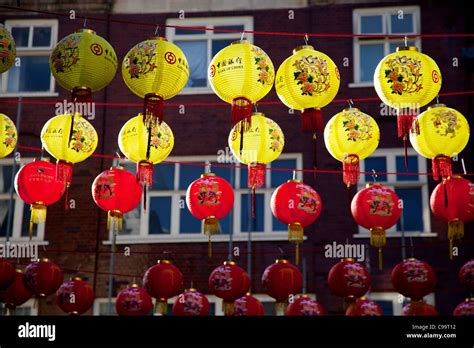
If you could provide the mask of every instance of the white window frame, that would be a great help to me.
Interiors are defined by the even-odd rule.
[[[392,301],[393,315],[396,316],[401,316],[403,306],[410,302],[402,295],[396,292],[370,292],[367,296],[369,300],[376,301]],[[435,306],[435,293],[431,293],[426,296],[423,299],[426,303]]]
[[[406,33],[406,35],[421,33],[420,6],[407,6],[405,7],[394,7],[372,8],[357,9],[353,10],[353,32],[356,34],[361,34],[361,17],[373,15],[382,15],[382,28],[384,32],[376,34],[384,34],[391,35],[391,23],[390,16],[401,11],[405,14],[409,13],[413,15],[413,27],[414,31],[410,33]],[[365,39],[358,37],[353,37],[353,82],[348,85],[350,87],[374,87],[373,81],[360,81],[360,54],[359,46],[365,43],[378,44],[384,44],[384,57],[390,53],[390,44],[399,43],[403,46],[403,34],[400,34],[400,38],[388,38],[388,37],[377,39]],[[415,46],[421,51],[421,37],[417,37],[408,39],[415,42]]]
[[[29,42],[28,47],[16,47],[17,57],[28,56],[50,56],[57,42],[58,34],[58,19],[17,19],[13,20],[5,20],[5,28],[11,32],[13,27],[29,27]],[[20,96],[25,97],[50,97],[60,95],[55,90],[55,81],[53,76],[50,72],[50,87],[49,91],[33,92],[7,92],[8,75],[9,71],[7,71],[0,76],[0,97],[16,97]],[[33,27],[51,27],[51,42],[49,47],[31,47],[33,38]],[[15,69],[14,65],[11,69]]]
[[[254,26],[253,20],[253,16],[238,16],[234,17],[230,16],[224,17],[207,17],[180,19],[167,19],[166,25],[201,27],[211,28],[218,26],[243,25],[245,31],[252,31]],[[206,30],[204,34],[175,35],[176,28],[168,27],[166,29],[166,37],[170,42],[179,41],[196,41],[207,40],[207,47],[208,53],[207,64],[209,64],[212,58],[212,47],[211,43],[213,39],[231,39],[240,40],[242,33],[232,33],[234,32],[216,34],[210,30]],[[185,87],[179,94],[214,94],[206,76],[208,86],[204,87]],[[245,38],[252,43],[253,41],[253,34],[249,33],[245,33]]]
[[[381,182],[384,186],[392,189],[397,188],[421,187],[422,203],[422,214],[424,231],[404,231],[404,237],[438,237],[437,233],[431,232],[431,227],[429,197],[428,179],[426,175],[419,175],[419,180],[409,181],[396,181],[396,174],[387,174],[387,181]],[[370,156],[375,157],[386,157],[387,172],[396,172],[396,156],[404,156],[404,148],[379,148]],[[416,156],[418,163],[418,172],[427,172],[427,163],[426,159],[418,155],[414,149],[410,148],[407,151],[408,156]],[[370,231],[358,225],[358,233],[353,235],[354,238],[370,238]],[[387,234],[387,238],[398,238],[402,236],[401,232],[396,230],[396,225],[391,228],[386,230]],[[358,183],[357,189],[359,190],[365,187],[368,182],[365,179],[365,174],[361,174],[361,178]],[[365,161],[360,161],[360,168],[361,172],[370,172],[372,168],[365,168]]]
[[[16,307],[18,309],[22,309],[29,308],[30,310],[30,314],[27,316],[37,316],[38,314],[38,304],[34,302],[38,301],[37,300],[33,298],[31,299],[28,300],[28,301],[21,305]],[[5,310],[5,304],[3,304],[3,310]],[[20,314],[14,314],[17,316]]]

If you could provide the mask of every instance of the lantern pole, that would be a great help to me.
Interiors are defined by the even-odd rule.
[[[253,190],[249,189],[248,197],[248,201],[247,222],[248,237],[247,244],[247,272],[251,281],[251,285],[252,283],[252,233],[254,225],[256,219],[252,219],[252,214],[251,205],[252,201],[251,194],[252,196],[252,191]],[[254,220],[253,222],[251,221]]]
[[[403,210],[400,217],[401,233],[401,251],[402,261],[406,259],[406,244],[405,235],[404,218],[404,214]]]
[[[233,219],[234,219],[233,209],[232,209],[229,214],[229,233],[228,254],[228,259],[229,261],[233,261],[233,227],[234,223]],[[230,173],[230,183],[233,190],[234,188],[234,184],[235,180],[234,175],[234,168],[231,168]]]
[[[108,294],[108,314],[111,315],[113,314],[112,298],[113,286],[113,276],[112,274],[114,270],[115,256],[115,243],[114,241],[111,245],[110,261],[109,265]],[[113,166],[115,167],[119,165],[119,159],[115,158],[113,161]],[[109,236],[112,232],[113,235],[114,224],[111,224],[110,229],[108,230]]]
[[[307,273],[306,262],[306,258],[304,255],[302,258],[302,274],[303,278],[302,293],[305,294],[306,294],[307,290]]]

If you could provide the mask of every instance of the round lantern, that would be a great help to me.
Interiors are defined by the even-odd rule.
[[[23,276],[23,281],[25,286],[32,294],[38,298],[44,298],[56,292],[62,283],[64,276],[61,268],[53,262],[45,258],[46,259],[40,259],[28,265],[25,269]]]
[[[413,258],[405,260],[395,266],[391,274],[391,280],[395,290],[404,296],[411,298],[412,301],[418,301],[423,299],[423,297],[434,291],[436,283],[436,275],[431,266],[427,263]]]
[[[174,303],[172,310],[174,315],[179,316],[208,316],[210,309],[210,304],[206,296],[199,292],[195,289],[191,288],[186,290],[181,294],[177,298]]]
[[[180,270],[168,260],[158,260],[156,265],[149,268],[146,272],[143,278],[143,287],[146,289],[147,293],[157,299],[156,307],[158,315],[164,315],[167,311],[167,299],[172,297],[178,295],[183,286],[183,276]]]
[[[313,46],[307,45],[297,47],[293,51],[293,55],[287,58],[278,69],[275,82],[275,89],[280,100],[288,107],[302,112],[302,130],[309,132],[323,131],[324,125],[321,108],[329,104],[334,98],[338,91],[340,83],[340,77],[338,69],[330,57],[321,52],[314,50]]]
[[[410,132],[420,132],[416,125],[417,110],[431,102],[438,94],[440,90],[442,81],[439,68],[434,60],[428,56],[418,51],[416,47],[408,46],[410,47],[398,47],[397,51],[386,56],[381,60],[376,68],[374,75],[374,87],[380,99],[387,105],[397,110],[398,114],[397,121],[398,133],[398,137],[403,137],[405,146]]]
[[[462,285],[466,287],[466,288],[469,292],[474,293],[474,259],[472,259],[464,264],[460,269],[458,275],[459,280]]]
[[[220,227],[218,220],[224,218],[232,210],[234,202],[234,194],[231,185],[224,179],[219,177],[212,173],[207,173],[191,183],[186,192],[186,201],[189,210],[194,217],[203,221],[203,233],[208,236],[209,242],[209,256],[211,256],[211,236],[219,233]]]
[[[15,273],[16,275],[15,269],[12,264],[8,261],[4,260],[0,258],[0,291],[7,289],[10,285],[12,285],[15,280]]]
[[[435,104],[419,115],[417,119],[419,126],[420,133],[410,133],[410,141],[414,149],[422,156],[432,160],[432,168],[434,180],[445,179],[452,175],[451,158],[458,155],[465,147],[469,141],[470,133],[469,125],[466,119],[461,113],[454,109],[447,107],[443,104]]]
[[[303,278],[299,269],[284,259],[277,259],[274,263],[268,266],[264,271],[262,278],[262,284],[267,294],[276,300],[275,310],[277,315],[283,315],[288,304],[289,295],[295,295],[301,291],[303,284]]]
[[[0,24],[0,74],[5,72],[10,69],[13,65],[15,61],[16,55],[16,46],[13,38],[9,31],[5,27],[3,24]]]
[[[21,270],[16,270],[15,274],[14,281],[6,290],[0,292],[0,302],[5,303],[6,308],[13,312],[14,312],[17,306],[20,306],[26,302],[32,297],[32,293],[25,287],[23,280],[23,274]]]
[[[154,37],[136,44],[126,55],[122,64],[122,75],[126,85],[131,91],[139,97],[144,99],[144,110],[142,114],[143,120],[148,127],[152,127],[156,123],[160,123],[163,119],[163,101],[171,98],[178,94],[186,84],[189,77],[189,68],[187,60],[184,54],[179,47],[162,37]]]
[[[464,302],[461,303],[454,309],[453,314],[455,316],[474,316],[474,298],[466,298]]]
[[[289,316],[320,316],[325,314],[324,308],[320,305],[317,301],[310,298],[306,295],[302,295],[301,297],[294,299],[294,301],[289,304],[284,315]]]
[[[13,122],[7,115],[0,113],[0,158],[8,156],[14,149],[16,145],[17,141],[17,130]],[[0,43],[1,45],[1,40]]]
[[[117,296],[115,304],[117,314],[120,316],[144,316],[149,314],[153,306],[151,297],[148,294],[144,288],[140,287],[136,284],[132,284],[132,285],[122,290]]]
[[[439,314],[435,307],[420,300],[421,301],[413,301],[409,303],[402,308],[401,315],[404,316],[438,316]]]
[[[265,96],[272,88],[274,81],[275,73],[273,65],[268,55],[260,48],[252,44],[246,40],[239,40],[224,48],[217,53],[212,59],[209,66],[209,82],[213,90],[220,99],[232,105],[232,123],[234,127],[241,120],[241,130],[246,130],[255,120],[251,118],[252,104],[257,102]]]
[[[262,303],[256,298],[249,293],[241,297],[234,301],[234,316],[264,316],[264,307]]]
[[[382,310],[376,302],[363,298],[360,299],[357,299],[355,303],[348,307],[345,314],[347,316],[382,316]]]
[[[246,271],[241,268],[233,261],[225,261],[224,263],[213,270],[209,277],[209,286],[211,293],[222,299],[223,299],[223,310],[226,315],[232,315],[234,311],[233,304],[234,306],[234,301],[246,294],[250,287],[250,280]]]
[[[312,188],[308,185],[304,184],[301,180],[290,180],[276,188],[271,197],[271,209],[274,216],[282,223],[288,225],[288,238],[290,242],[296,243],[296,264],[299,264],[299,245],[304,239],[304,227],[311,225],[319,216],[322,208],[322,203],[319,194]]]
[[[399,198],[394,191],[378,183],[367,184],[367,187],[359,191],[353,198],[351,204],[351,209],[352,215],[357,224],[365,228],[370,230],[370,242],[371,246],[378,248],[379,262],[379,269],[382,269],[382,253],[381,248],[386,245],[386,234],[385,230],[396,224],[402,213],[402,206]]]
[[[56,303],[63,311],[70,315],[81,315],[91,308],[93,304],[95,296],[92,287],[85,281],[84,281],[79,277],[75,277],[62,284],[56,293]]]
[[[371,277],[366,267],[351,258],[346,258],[334,265],[330,270],[328,274],[328,284],[329,288],[334,295],[345,298],[346,303],[354,303],[356,299],[365,295],[371,286]]]
[[[370,116],[360,111],[359,109],[350,107],[343,110],[331,118],[326,125],[324,131],[324,140],[327,150],[332,156],[343,164],[343,181],[348,187],[357,183],[359,179],[359,162],[372,154],[378,146],[380,135],[379,128],[375,120]]]
[[[150,127],[146,127],[144,123],[142,114],[132,118],[124,124],[119,133],[118,140],[119,147],[123,154],[130,160],[137,163],[137,179],[140,184],[149,188],[153,182],[153,165],[162,162],[168,157],[172,150],[174,145],[174,137],[171,128],[164,122],[154,124]],[[145,193],[145,187],[143,187]]]
[[[49,162],[36,160],[23,166],[16,175],[15,180],[15,189],[19,197],[27,204],[31,204],[31,212],[29,230],[30,240],[32,239],[33,225],[43,223],[46,221],[47,206],[59,201],[65,190],[64,182],[56,180],[56,166]]]
[[[433,191],[430,198],[430,204],[431,210],[435,216],[447,222],[448,224],[448,238],[450,242],[449,249],[450,260],[453,258],[453,240],[463,238],[464,234],[464,223],[474,219],[474,184],[467,180],[459,176],[454,176],[447,179],[437,185]]]
[[[136,181],[135,176],[131,173],[121,168],[113,167],[109,170],[104,171],[96,177],[92,185],[92,194],[94,201],[100,209],[108,212],[108,216],[107,229],[113,231],[114,245],[115,246],[117,232],[122,230],[123,213],[124,214],[132,210],[140,203],[142,188]]]
[[[81,29],[65,37],[58,42],[50,57],[50,68],[53,75],[58,84],[65,89],[72,92],[72,101],[91,101],[91,93],[101,90],[111,82],[115,75],[118,64],[116,53],[110,43],[90,29]]]

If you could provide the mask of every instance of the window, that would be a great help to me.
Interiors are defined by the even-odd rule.
[[[123,229],[117,238],[117,243],[184,242],[207,242],[207,237],[201,234],[201,222],[195,218],[189,213],[185,201],[186,191],[191,182],[200,177],[205,169],[201,166],[162,163],[155,166],[153,188],[147,192],[147,211],[141,205],[133,211],[125,215]],[[247,240],[248,229],[252,230],[254,240],[287,240],[287,227],[274,219],[269,208],[272,190],[292,177],[292,172],[266,170],[266,187],[256,191],[256,222],[252,223],[251,217],[250,194],[247,184],[247,169],[214,167],[210,170],[215,174],[226,179],[234,188],[234,208],[232,212],[220,221],[222,234],[213,236],[213,241],[228,241],[228,234],[232,231],[234,240]],[[302,168],[302,154],[282,154],[279,159],[271,163],[267,167],[286,168]],[[198,157],[180,157],[170,158],[170,161],[189,162],[202,162],[208,160],[212,165],[217,156],[200,156]],[[137,164],[126,162],[121,164],[130,172],[135,172]]]
[[[209,30],[193,30],[167,27],[166,30],[166,38],[181,48],[187,58],[190,69],[190,74],[189,79],[183,91],[184,94],[205,93],[213,93],[207,79],[208,67],[213,56],[223,48],[229,45],[233,42],[241,39],[241,33],[237,32],[216,32]],[[245,30],[253,30],[253,17],[211,17],[213,18],[172,19],[167,20],[167,25],[202,27],[242,31]],[[254,37],[250,34],[245,34],[246,39],[252,42]]]
[[[389,174],[376,176],[375,180],[392,189],[403,201],[403,213],[397,225],[387,230],[387,237],[400,236],[402,231],[404,231],[405,236],[412,236],[433,237],[437,234],[431,233],[430,226],[430,214],[428,184],[426,175],[403,175]],[[361,171],[370,172],[374,170],[377,172],[406,172],[405,165],[404,153],[402,148],[387,148],[383,149],[378,149],[368,158],[361,162]],[[426,172],[426,159],[420,156],[412,149],[408,149],[408,172]],[[362,189],[366,183],[374,181],[371,174],[362,175],[357,189]],[[359,226],[359,233],[354,237],[369,237],[369,231]]]
[[[20,58],[18,66],[15,63],[12,68],[6,72],[1,77],[1,82],[0,93],[8,95],[36,96],[55,95],[54,90],[54,79],[50,71],[49,64],[49,58],[51,53],[57,42],[57,20],[30,20],[9,20],[5,21],[5,26],[11,33],[16,43],[17,57]]]
[[[22,305],[15,308],[15,316],[34,316],[38,315],[38,306],[37,302],[35,305],[36,299],[30,299]],[[6,309],[5,308],[3,303],[0,303],[0,316],[3,315],[7,315],[5,314],[4,314]]]
[[[369,299],[376,302],[381,307],[383,316],[400,316],[403,306],[409,303],[408,299],[404,297],[400,294],[396,292],[371,292],[367,295]],[[432,293],[424,297],[424,299],[429,305],[435,306],[435,298],[433,293]]]
[[[420,34],[420,12],[419,7],[415,6],[410,7],[396,7],[369,9],[362,9],[354,10],[353,15],[353,30],[355,34],[365,34],[396,35],[400,34],[400,38],[377,38],[355,37],[353,46],[354,68],[354,83],[349,86],[372,86],[374,73],[376,67],[381,59],[390,53],[395,52],[398,46],[405,46],[403,36],[410,34]],[[421,49],[421,40],[418,38],[408,40],[407,44]]]

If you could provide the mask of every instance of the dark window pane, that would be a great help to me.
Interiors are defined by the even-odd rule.
[[[125,214],[124,213],[123,226],[122,230],[119,234],[128,235],[138,235],[140,231],[140,222],[141,204],[139,204],[135,209]]]
[[[393,303],[392,301],[384,300],[376,300],[378,301],[374,301],[381,307],[382,311],[382,314],[385,316],[392,316],[394,315],[393,310]]]
[[[387,170],[386,157],[382,156],[376,156],[372,157],[369,157],[364,160],[365,170],[367,172],[371,172],[373,168],[376,172],[386,172]],[[387,175],[385,174],[377,174],[377,177],[374,179],[378,182],[382,182],[387,181]],[[372,175],[370,174],[365,174],[365,181],[368,182],[372,182],[373,180]]]
[[[267,316],[274,316],[276,315],[275,310],[275,303],[271,302],[262,302],[262,303],[264,307],[264,314]]]
[[[383,33],[382,24],[382,16],[380,15],[372,15],[370,16],[362,16],[361,19],[361,34],[374,34]]]
[[[0,193],[8,193],[10,190],[11,186],[12,174],[12,170],[13,166],[11,165],[4,165],[0,166]],[[17,165],[17,169],[18,171],[18,167]]]
[[[212,43],[212,57],[217,54],[220,50],[228,46],[233,42],[237,40],[234,39],[229,39],[231,40],[213,40]]]
[[[421,188],[398,188],[394,190],[399,197],[399,198],[403,200],[403,207],[404,231],[423,231],[422,200],[422,194]],[[397,230],[401,232],[401,217],[397,224]]]
[[[215,316],[215,303],[210,303],[210,308],[209,315],[211,316]]]
[[[174,185],[175,165],[173,164],[161,163],[163,164],[158,164],[154,166],[154,178],[152,190],[174,190]]]
[[[18,67],[14,67],[9,70],[8,77],[7,92],[29,92],[50,91],[50,80],[51,76],[49,66],[49,57],[45,56],[21,56],[21,65]]]
[[[242,194],[241,203],[241,232],[249,232],[249,217],[250,219],[250,227],[252,230],[252,232],[264,232],[264,217],[265,213],[264,208],[264,194],[256,194],[255,220],[255,222],[252,218],[251,203],[251,195],[246,194]]]
[[[288,226],[282,223],[272,215],[272,231],[276,231],[280,232],[283,231],[287,231],[288,227]]]
[[[220,224],[220,233],[223,234],[230,234],[230,219],[232,215],[232,212],[223,218],[219,220]]]
[[[175,34],[178,35],[192,35],[201,34],[205,34],[206,31],[204,30],[194,30],[183,28],[176,28]],[[200,25],[199,27],[205,27],[204,25]]]
[[[407,157],[408,163],[408,170],[406,169],[405,164],[405,160],[404,156],[396,156],[396,171],[399,172],[418,172],[418,157],[416,156],[409,156]],[[419,180],[419,179],[418,175],[397,175],[397,181],[408,181]]]
[[[276,187],[288,181],[293,178],[293,173],[290,171],[271,170],[271,187]],[[283,168],[296,169],[296,159],[285,159],[283,160],[276,160],[271,163],[271,168]]]
[[[121,163],[120,166],[122,166],[124,170],[126,170],[134,174],[135,176],[136,172],[136,163],[128,162],[124,163]]]
[[[202,221],[194,217],[190,212],[187,206],[185,205],[182,209],[178,210],[180,211],[180,233],[201,233],[202,225]],[[183,196],[180,198],[185,201],[187,197]]]
[[[33,47],[47,47],[51,46],[51,27],[35,27],[33,33]]]
[[[30,222],[31,210],[30,206],[26,205],[24,205],[21,232],[21,237],[25,237],[29,236],[29,230]],[[39,225],[34,224],[33,227],[32,232],[32,236],[37,236],[37,232]]]
[[[231,171],[235,169],[232,168],[230,168],[214,166],[214,164],[222,164],[224,163],[211,162],[211,172],[222,178],[226,180],[231,184],[232,179],[231,176]],[[235,172],[234,174],[234,183],[235,181]],[[226,165],[229,165],[227,162]]]
[[[240,32],[244,30],[244,26],[242,25],[229,25],[225,26],[217,26],[213,27],[216,29],[225,30],[236,30]],[[224,32],[214,31],[215,34],[229,34],[225,32]]]
[[[149,214],[149,234],[170,234],[171,226],[171,197],[153,197],[150,199]]]
[[[28,47],[29,29],[29,27],[13,27],[11,31],[11,33],[14,39],[15,43],[17,47]]]
[[[8,216],[8,212],[9,200],[0,200],[0,237],[5,237],[7,232]],[[15,211],[13,208],[12,221],[13,223],[13,220]]]
[[[408,14],[404,13],[402,18],[398,16],[400,15],[391,15],[391,34],[407,33],[411,33],[414,31],[413,24],[413,14],[408,13]]]
[[[187,190],[187,189],[192,182],[200,178],[201,176],[204,172],[204,168],[203,166],[187,165],[182,165],[180,168],[179,189],[183,190]]]
[[[374,73],[376,67],[379,62],[384,56],[384,48],[383,44],[361,44],[359,49],[360,49],[360,82],[369,81],[373,81]]]
[[[243,189],[248,188],[248,169],[241,168],[240,171],[240,188]]]
[[[190,71],[190,75],[187,83],[185,87],[207,87],[207,73],[208,63],[207,40],[200,40],[198,41],[176,41],[174,42],[177,46],[181,48],[187,59],[189,65]]]

